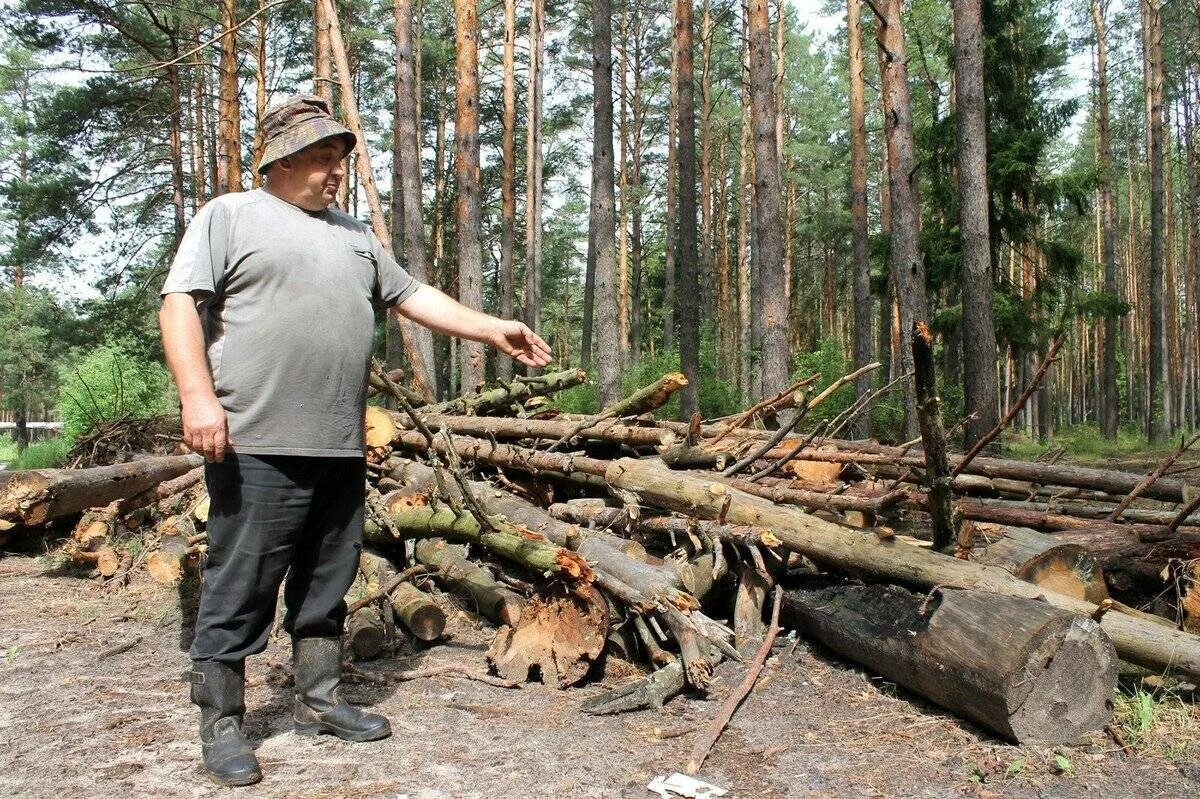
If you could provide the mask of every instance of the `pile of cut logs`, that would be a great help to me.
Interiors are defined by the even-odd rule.
[[[767,618],[1011,741],[1075,741],[1108,724],[1119,661],[1192,680],[1200,676],[1200,591],[1190,593],[1200,555],[1200,487],[1167,473],[1175,460],[1147,475],[943,451],[941,472],[925,456],[930,438],[898,447],[835,437],[869,406],[869,398],[817,426],[804,419],[857,372],[818,392],[807,379],[735,416],[709,423],[660,421],[652,416],[687,380],[673,373],[593,416],[560,414],[547,397],[587,379],[578,369],[521,379],[447,402],[427,406],[376,365],[371,387],[398,410],[372,405],[367,410],[368,500],[361,582],[348,598],[348,647],[360,659],[379,654],[394,622],[420,642],[436,642],[443,634],[446,616],[426,591],[434,583],[498,627],[487,664],[504,681],[540,680],[561,688],[581,683],[601,658],[619,658],[645,667],[645,676],[584,702],[584,712],[602,714],[659,706],[681,692],[705,692],[723,659],[761,666],[757,651],[779,630]],[[193,573],[205,550],[206,499],[197,456],[180,454],[85,469],[17,472],[0,479],[0,538],[51,528],[68,535],[62,553],[97,570],[108,587],[122,585],[139,567],[166,584]],[[936,508],[948,501],[951,544],[933,545]]]

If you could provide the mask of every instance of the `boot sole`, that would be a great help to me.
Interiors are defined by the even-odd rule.
[[[294,727],[296,734],[303,736],[314,737],[324,734],[330,734],[347,741],[354,742],[367,742],[379,740],[389,737],[393,733],[389,726],[370,731],[360,732],[345,730],[323,722],[296,722]]]
[[[262,781],[263,777],[262,772],[252,772],[244,775],[228,778],[221,778],[211,772],[206,772],[210,780],[216,784],[223,787],[240,787],[252,785]]]

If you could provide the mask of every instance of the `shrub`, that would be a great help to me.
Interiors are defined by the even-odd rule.
[[[44,439],[31,443],[12,464],[14,469],[31,469],[58,468],[65,465],[70,448],[71,443],[66,437],[59,436],[51,438]]]
[[[123,418],[147,418],[174,409],[176,401],[169,377],[164,367],[137,354],[135,348],[128,343],[119,341],[100,345],[87,353],[75,364],[63,369],[59,403],[59,411],[63,421],[65,436],[72,441],[100,424]]]
[[[824,337],[815,351],[798,353],[794,360],[793,381],[819,373],[820,379],[808,387],[811,396],[815,396],[853,369],[843,349],[836,338]],[[855,391],[853,383],[848,383],[836,391],[808,414],[805,420],[806,426],[830,419],[845,411],[855,400]]]

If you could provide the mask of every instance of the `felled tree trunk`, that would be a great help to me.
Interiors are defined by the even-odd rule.
[[[388,595],[388,600],[396,617],[411,634],[423,641],[434,641],[444,633],[446,619],[444,612],[423,592],[410,583],[400,582]],[[366,580],[369,593],[379,591],[391,583],[398,574],[383,557],[365,551],[360,553],[359,570]]]
[[[180,582],[186,569],[195,565],[201,551],[195,526],[190,515],[182,514],[165,519],[156,526],[155,533],[157,540],[153,543],[154,549],[147,555],[146,568],[152,579],[163,585],[175,585]]]
[[[151,457],[117,465],[82,469],[51,469],[14,472],[0,487],[0,530],[7,530],[19,525],[33,526],[141,493],[158,484],[186,473],[203,463],[199,455],[190,455]]]
[[[1044,597],[1049,604],[1084,616],[1096,613],[1096,605],[1021,581],[1004,570],[931,552],[894,540],[886,540],[829,523],[795,508],[776,505],[698,476],[670,470],[652,461],[625,458],[614,462],[605,477],[612,487],[634,493],[644,503],[712,519],[721,518],[730,523],[768,527],[785,548],[846,569],[920,586],[948,586],[986,590],[1024,598]],[[1122,658],[1157,671],[1174,668],[1193,676],[1200,676],[1200,637],[1167,628],[1141,618],[1114,611],[1103,616],[1103,625]]]
[[[585,383],[588,375],[583,369],[571,369],[549,374],[533,376],[519,376],[508,382],[504,382],[497,386],[429,406],[423,410],[428,413],[445,414],[478,415],[510,409],[513,405],[521,405],[532,399],[561,391]]]
[[[1049,588],[1059,593],[1098,604],[1108,596],[1103,571],[1094,556],[1083,546],[1063,541],[1027,528],[975,523],[974,528],[974,544],[969,558],[975,562],[999,567],[1028,582]]]
[[[497,582],[486,569],[468,560],[463,547],[447,543],[443,539],[421,539],[415,543],[415,553],[418,561],[439,570],[438,578],[456,593],[467,598],[472,609],[495,623],[516,626],[526,602],[520,595]]]
[[[1116,652],[1099,624],[1036,601],[984,592],[946,589],[930,599],[893,586],[836,586],[814,591],[788,591],[784,601],[784,619],[835,652],[1014,742],[1044,744],[1071,743],[1104,726],[1111,716],[1110,698],[1116,684]]]

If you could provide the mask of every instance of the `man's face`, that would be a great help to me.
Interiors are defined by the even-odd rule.
[[[340,137],[333,137],[316,142],[286,159],[289,175],[288,183],[293,192],[293,203],[309,210],[322,210],[335,200],[337,193],[346,173],[346,152],[344,140]]]

